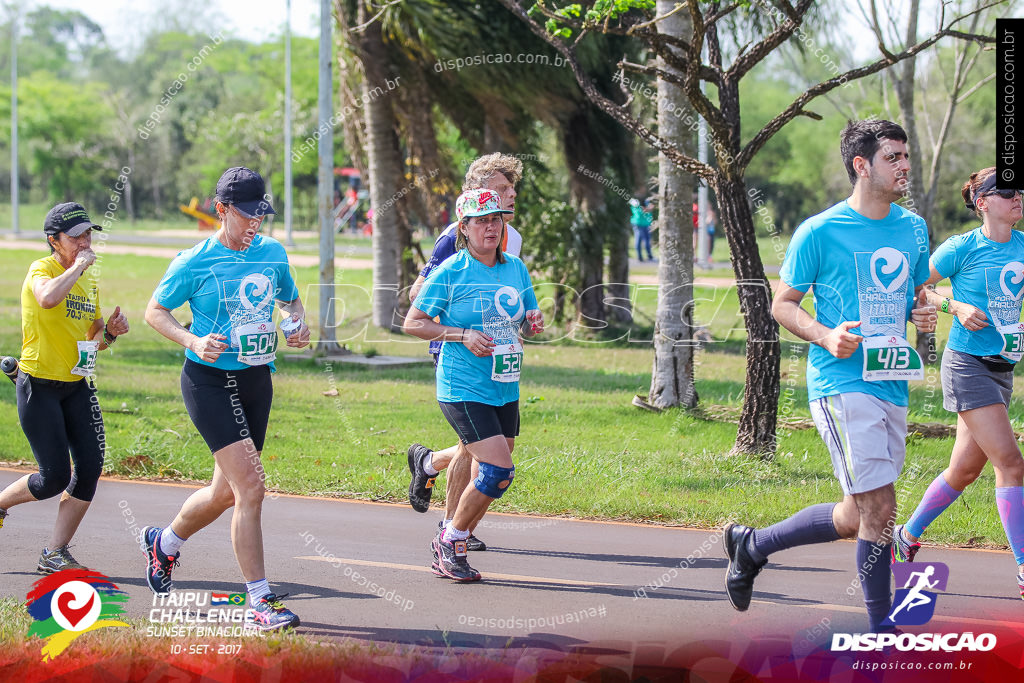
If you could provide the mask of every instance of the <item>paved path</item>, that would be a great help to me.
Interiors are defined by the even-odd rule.
[[[827,642],[830,632],[861,632],[866,624],[859,587],[852,586],[855,544],[841,542],[778,553],[757,580],[752,608],[742,615],[731,608],[723,592],[725,561],[719,534],[712,531],[494,514],[487,517],[477,533],[491,548],[470,557],[485,581],[460,585],[430,574],[428,545],[441,512],[418,514],[407,506],[280,495],[266,502],[263,515],[269,576],[276,591],[289,594],[288,604],[302,619],[305,634],[418,644],[501,648],[512,643],[563,649],[580,646],[636,650],[648,647],[673,648],[707,638],[789,639],[810,649],[808,641]],[[104,480],[72,548],[77,559],[106,574],[130,595],[128,615],[145,619],[154,600],[143,578],[144,559],[135,538],[142,525],[168,523],[194,486]],[[1007,552],[924,548],[920,559],[946,562],[950,568],[949,591],[941,596],[929,629],[984,632],[1004,622],[1024,623],[1024,615],[1013,578],[1013,557]],[[34,569],[41,545],[45,544],[57,509],[55,500],[15,507],[0,533],[0,594],[23,599],[36,576]],[[241,578],[229,546],[229,513],[187,542],[174,578],[178,590],[241,591]],[[0,468],[0,487],[24,473]]]

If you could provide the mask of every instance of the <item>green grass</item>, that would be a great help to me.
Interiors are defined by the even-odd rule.
[[[733,422],[678,410],[654,415],[629,406],[633,394],[648,392],[652,357],[648,332],[642,330],[628,339],[612,343],[567,340],[529,346],[521,391],[522,431],[516,447],[517,478],[514,491],[494,505],[496,510],[710,526],[734,513],[751,525],[774,522],[812,502],[835,500],[840,494],[822,443],[813,429],[782,430],[777,457],[771,462],[726,456],[737,433]],[[455,441],[434,400],[433,371],[429,366],[384,371],[336,363],[329,369],[301,360],[278,360],[274,406],[264,458],[270,488],[286,492],[404,502],[408,483],[405,450],[415,440],[440,449]],[[168,263],[167,259],[107,254],[101,263],[101,294],[105,312],[119,304],[131,320],[132,332],[98,360],[98,382],[107,428],[107,473],[122,476],[206,480],[212,472],[212,459],[185,412],[178,384],[183,351],[156,334],[141,320],[145,304]],[[707,415],[738,410],[743,390],[743,338],[734,289],[697,289],[696,319],[707,323],[715,336],[730,341],[710,344],[696,355],[697,390]],[[425,355],[425,343],[368,328],[370,271],[339,271],[340,293],[347,307],[337,336],[355,350],[407,356]],[[928,540],[936,542],[1006,544],[993,499],[991,469],[929,531]],[[7,250],[0,252],[0,354],[16,354],[20,344],[19,293],[23,275],[38,252]],[[915,439],[911,443],[900,495],[905,515],[948,461],[951,439]],[[0,391],[0,461],[34,463],[14,411],[14,388],[5,380]],[[783,345],[783,416],[809,417],[803,378],[805,347]],[[911,421],[952,421],[953,417],[941,409],[940,396],[928,397],[926,382],[912,388]],[[318,276],[314,268],[299,268],[296,275],[312,320],[318,299],[309,293]],[[652,318],[656,299],[653,288],[638,292],[637,307]],[[1020,403],[1013,401],[1010,415],[1018,424],[1024,416]],[[940,340],[944,339],[950,318],[941,316]],[[186,309],[177,312],[180,320],[188,320]]]

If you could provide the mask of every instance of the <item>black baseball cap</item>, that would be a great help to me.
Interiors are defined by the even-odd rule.
[[[83,207],[77,202],[67,202],[55,205],[47,214],[44,223],[44,233],[49,236],[53,236],[63,232],[72,237],[78,237],[90,228],[98,230],[103,230],[100,226],[92,222]]]
[[[233,167],[225,171],[218,181],[216,189],[216,199],[223,203],[235,206],[238,210],[250,217],[259,217],[276,213],[266,196],[265,183],[260,174],[246,167]]]

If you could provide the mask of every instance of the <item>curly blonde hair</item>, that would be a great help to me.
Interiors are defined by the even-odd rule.
[[[478,158],[472,163],[467,171],[462,188],[463,192],[473,189],[480,189],[486,181],[497,173],[501,173],[512,185],[516,185],[522,178],[523,172],[523,165],[520,159],[513,156],[501,153],[493,153]]]

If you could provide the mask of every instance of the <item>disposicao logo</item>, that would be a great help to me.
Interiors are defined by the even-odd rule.
[[[946,564],[936,562],[893,563],[891,567],[896,587],[889,616],[881,622],[883,626],[914,626],[926,624],[933,617],[937,600],[937,591],[945,592],[949,576],[949,570]],[[900,651],[942,651],[946,652],[969,651],[991,651],[997,643],[995,634],[983,633],[976,635],[972,632],[958,633],[914,633],[884,632],[880,633],[854,634],[833,633],[831,651],[880,651],[886,647],[894,647]]]
[[[27,610],[34,620],[27,635],[43,638],[46,642],[42,649],[43,661],[53,659],[62,653],[76,638],[84,633],[106,627],[130,626],[118,619],[123,613],[128,596],[106,577],[97,571],[83,569],[61,571],[42,578],[35,582],[26,599]]]

